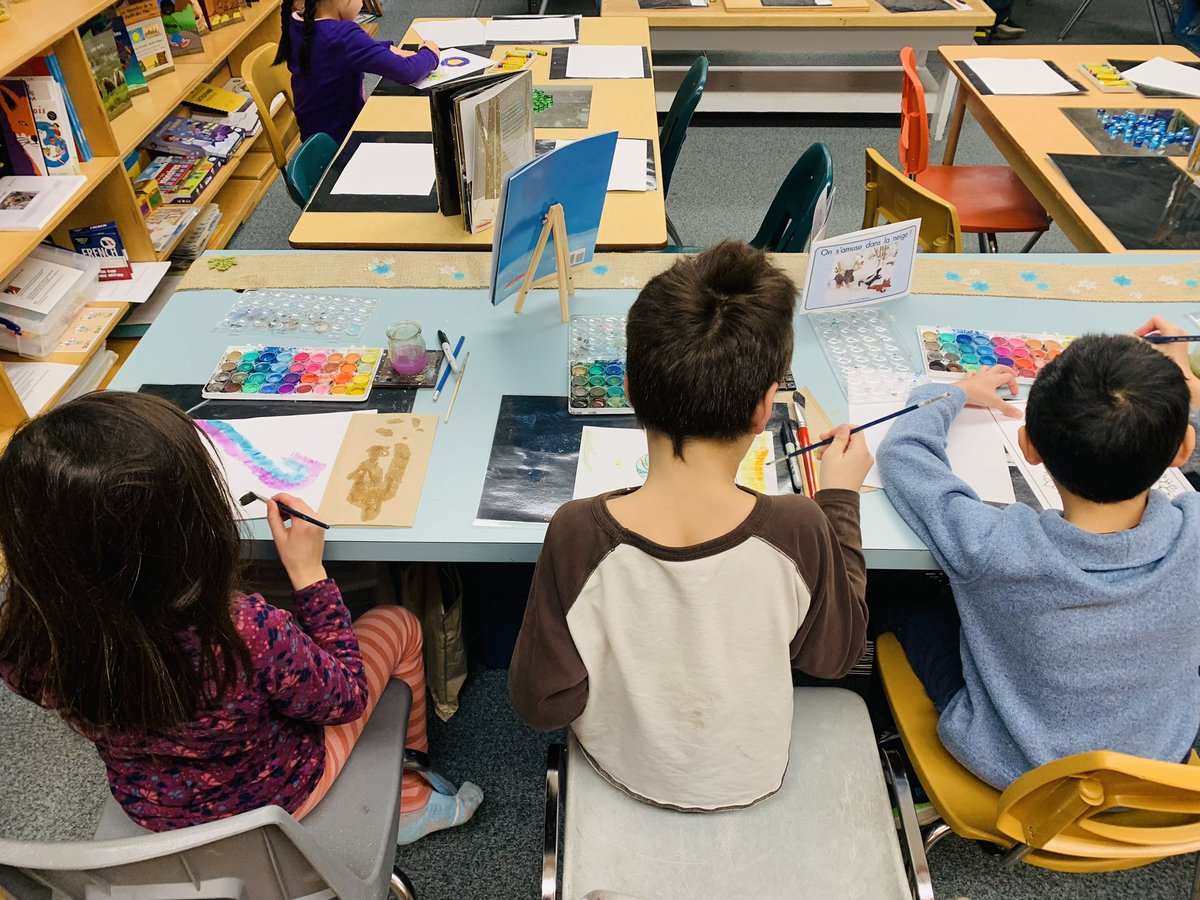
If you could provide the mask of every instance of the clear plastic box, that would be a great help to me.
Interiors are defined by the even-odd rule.
[[[58,248],[44,245],[36,248],[0,288],[0,317],[19,326],[22,331],[19,335],[0,322],[0,348],[15,352],[24,357],[36,359],[44,358],[52,352],[68,326],[82,307],[87,303],[91,287],[96,284],[100,269],[100,260]],[[62,276],[70,282],[59,298],[46,312],[40,313],[6,302],[6,297],[30,261],[42,261],[70,268],[78,273],[76,277]]]

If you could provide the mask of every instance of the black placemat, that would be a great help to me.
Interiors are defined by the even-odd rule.
[[[437,196],[436,180],[427,196],[334,194],[332,190],[359,146],[368,143],[420,143],[432,145],[432,135],[428,132],[381,132],[355,131],[350,134],[345,144],[327,170],[305,211],[310,212],[437,212],[439,208]]]
[[[575,35],[573,39],[561,40],[521,40],[518,45],[545,45],[577,43],[579,39],[580,25],[581,18],[577,15],[571,16],[548,16],[539,16],[535,18],[573,18]],[[528,16],[499,15],[490,17],[494,20],[509,20],[528,19]],[[488,44],[492,46],[512,46],[515,42],[509,41],[489,41]]]
[[[944,0],[878,0],[879,3],[891,12],[896,13],[942,11],[955,8]]]
[[[1060,110],[1102,155],[1137,156],[1168,156],[1187,157],[1191,151],[1191,144],[1186,145],[1175,143],[1156,149],[1151,149],[1147,146],[1138,147],[1120,137],[1112,137],[1107,133],[1099,114],[1102,110],[1111,115],[1122,115],[1128,112],[1141,116],[1151,116],[1169,122],[1168,127],[1174,126],[1175,131],[1186,127],[1196,134],[1196,122],[1179,109],[1124,108],[1110,108],[1103,110],[1092,108],[1073,107]]]
[[[682,8],[686,9],[690,8],[695,9],[705,8],[707,4],[704,7],[696,6],[686,0],[638,0],[640,9],[665,9]]]
[[[636,428],[634,416],[573,416],[568,411],[565,397],[504,395],[501,400],[491,453],[477,515],[479,519],[518,522],[548,522],[558,508],[572,498],[583,427]],[[773,433],[776,459],[784,454],[778,432],[787,413],[786,404],[777,404],[768,427]],[[785,466],[779,465],[777,475],[780,492],[791,491],[791,486]]]
[[[391,365],[389,351],[385,349],[373,382],[373,390],[390,389],[435,388],[445,354],[442,350],[426,350],[426,364],[423,372],[413,375],[402,375],[396,372]]]
[[[1148,97],[1178,98],[1195,99],[1194,95],[1158,88],[1142,86],[1135,83],[1135,86],[1142,95]],[[1140,64],[1147,60],[1126,60],[1111,59],[1106,60],[1119,71],[1123,72]],[[1200,62],[1181,62],[1180,64],[1193,68],[1200,69]]]
[[[991,95],[995,92],[976,74],[967,61],[960,60],[957,64],[960,70],[981,95]],[[1043,60],[1050,68],[1076,88],[1075,93],[1082,93],[1086,90],[1079,81],[1069,75],[1053,61]],[[1016,94],[1003,96],[1072,96],[1064,93],[1060,94],[1045,95],[1041,94],[1024,95]]]
[[[1169,160],[1162,157],[1049,154],[1051,159],[1077,194],[1128,250],[1200,250],[1200,189],[1189,175]]]
[[[816,3],[815,0],[760,0],[761,5],[765,7],[817,7],[821,5]]]
[[[407,413],[412,411],[416,395],[415,389],[381,390],[373,389],[367,399],[360,403],[331,402],[295,400],[253,400],[237,401],[205,400],[201,395],[203,384],[158,384],[148,383],[140,386],[138,391],[161,397],[187,412],[194,418],[228,420],[259,417],[315,414],[329,412],[357,412],[372,410],[387,413]]]
[[[427,96],[429,88],[417,89],[413,85],[394,81],[382,77],[371,92],[371,96]],[[493,50],[493,46],[485,45],[465,45],[454,48],[480,56],[490,58]],[[415,51],[419,48],[420,44],[402,44],[401,49]]]
[[[564,80],[568,79],[566,72],[569,51],[569,47],[556,47],[551,50],[550,67],[550,80]],[[651,78],[649,51],[647,47],[642,46],[643,64],[643,78]],[[607,79],[581,79],[585,80],[609,80]],[[611,79],[615,80],[625,80],[623,79]]]

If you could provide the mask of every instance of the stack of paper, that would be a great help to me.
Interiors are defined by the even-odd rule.
[[[1080,93],[1080,89],[1068,81],[1042,59],[973,58],[963,63],[978,76],[992,93],[998,95],[1051,95]]]
[[[646,78],[644,63],[644,48],[639,45],[577,45],[569,48],[565,75],[569,78],[604,79],[611,78]]]
[[[1177,62],[1169,61],[1161,57],[1156,57],[1121,73],[1126,79],[1136,84],[1157,89],[1191,96],[1200,97],[1200,70]]]
[[[75,374],[79,366],[61,363],[41,362],[2,362],[3,369],[17,394],[27,415],[32,417],[40,413]]]

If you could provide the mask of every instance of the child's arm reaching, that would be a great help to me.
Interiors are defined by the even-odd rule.
[[[439,53],[428,44],[423,44],[414,54],[402,56],[394,51],[389,41],[380,41],[370,37],[358,26],[352,29],[347,29],[341,45],[348,65],[362,72],[371,73],[402,83],[412,83],[431,73],[439,64]]]
[[[349,613],[334,582],[327,578],[321,562],[325,529],[298,519],[285,524],[276,499],[307,515],[316,513],[298,497],[280,494],[269,501],[267,519],[282,562],[295,590],[296,616],[259,601],[251,601],[249,629],[253,637],[247,641],[273,705],[285,716],[318,724],[337,724],[352,721],[362,714],[368,697],[365,669]]]
[[[992,536],[1003,512],[982,502],[970,486],[953,474],[946,453],[947,433],[955,417],[967,403],[1000,410],[1007,415],[1019,416],[1020,412],[996,393],[1005,384],[1016,395],[1015,371],[1002,365],[967,376],[956,385],[934,384],[919,386],[909,395],[910,404],[950,391],[950,397],[896,419],[879,449],[877,463],[887,495],[905,522],[915,531],[949,575],[960,580],[970,580],[972,573],[996,551]]]

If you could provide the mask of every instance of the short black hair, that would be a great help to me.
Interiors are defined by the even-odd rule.
[[[769,262],[765,253],[740,241],[726,240],[693,257],[683,258],[644,285],[627,318],[627,369],[629,397],[642,428],[670,436],[676,457],[682,458],[685,440],[692,438],[731,440],[750,432],[755,407],[788,369],[793,347],[792,321],[797,288],[789,277]]]
[[[1180,367],[1143,340],[1129,335],[1089,335],[1078,338],[1042,369],[1029,393],[1026,414],[1026,433],[1053,479],[1070,492],[1095,503],[1113,503],[1127,500],[1152,487],[1173,460],[1185,438],[1189,420],[1190,394]]]

